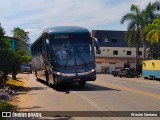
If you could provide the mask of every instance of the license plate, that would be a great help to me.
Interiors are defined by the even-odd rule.
[[[82,79],[78,78],[75,78],[74,81],[80,81]]]
[[[77,69],[76,72],[84,72],[84,69]]]

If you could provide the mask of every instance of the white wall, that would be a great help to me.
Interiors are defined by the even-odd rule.
[[[124,67],[124,63],[130,62],[131,67],[135,67],[136,50],[136,48],[122,47],[121,47],[100,47],[101,53],[102,54],[96,54],[96,64],[98,64],[98,69],[97,67],[98,72],[101,72],[101,68],[103,67],[107,67],[109,69],[108,72],[110,73],[114,70],[116,69],[114,68]],[[116,50],[118,50],[118,55],[113,55],[113,51]],[[143,56],[143,48],[140,48],[139,51],[142,51],[142,55],[140,55],[140,58],[144,57]],[[131,51],[131,55],[127,55],[127,51]]]
[[[136,48],[122,47],[100,47],[101,53],[102,54],[96,54],[96,56],[101,57],[122,57],[135,58],[136,56]],[[118,50],[118,55],[113,55],[113,51],[116,50]],[[143,56],[143,48],[140,48],[139,51],[142,51],[142,55],[139,57],[142,58]],[[131,55],[127,55],[127,51],[131,51]]]

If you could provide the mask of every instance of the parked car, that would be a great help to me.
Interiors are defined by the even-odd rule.
[[[140,75],[140,73],[133,68],[123,68],[125,69],[121,69],[118,74],[120,78],[121,77],[130,77],[128,78],[133,77],[139,77]]]
[[[23,63],[21,66],[21,72],[25,72],[32,73],[31,64],[29,64]]]
[[[117,69],[113,71],[112,70],[112,74],[115,78],[116,77],[119,75],[119,72],[122,68],[121,69]]]

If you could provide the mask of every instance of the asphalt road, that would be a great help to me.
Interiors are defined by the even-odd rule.
[[[112,75],[104,74],[97,74],[97,80],[92,82],[88,82],[84,88],[78,86],[78,84],[66,85],[61,86],[57,88],[51,88],[46,85],[44,81],[37,81],[33,74],[28,74],[26,79],[24,81],[26,84],[26,91],[23,92],[29,94],[24,101],[24,95],[26,94],[22,95],[19,106],[19,111],[82,111],[82,113],[91,117],[78,116],[80,117],[70,116],[64,117],[62,114],[56,114],[65,120],[73,120],[71,119],[80,120],[108,120],[157,120],[160,118],[158,117],[101,117],[94,115],[106,111],[120,111],[121,115],[127,113],[122,111],[142,111],[143,115],[145,111],[160,111],[160,82],[153,80],[145,80],[142,78],[125,78],[113,77]],[[89,111],[98,111],[94,113]],[[111,114],[106,112],[103,114]],[[59,120],[59,117],[54,119]]]

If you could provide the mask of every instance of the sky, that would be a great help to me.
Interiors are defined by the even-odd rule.
[[[81,26],[87,28],[89,31],[94,30],[126,30],[127,26],[127,23],[123,24],[120,24],[120,21],[123,15],[129,12],[130,12],[130,6],[133,4],[140,6],[140,8],[144,9],[146,5],[150,2],[153,2],[157,0],[0,0],[0,22],[5,31],[7,36],[13,36],[12,31],[14,27],[19,27],[23,29],[27,32],[29,32],[30,42],[34,42],[41,32],[45,27],[64,26]]]

